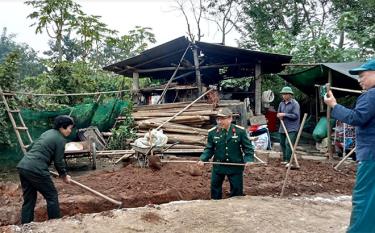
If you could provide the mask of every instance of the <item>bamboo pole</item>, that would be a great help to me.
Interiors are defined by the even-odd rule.
[[[303,129],[307,116],[307,114],[305,113],[300,127],[299,131],[297,135],[296,141],[293,147],[292,157],[291,158],[289,162],[289,165],[287,169],[281,192],[280,197],[283,197],[289,173],[292,166],[291,166],[293,158],[294,156],[296,159],[296,155],[295,153],[297,146],[299,142],[300,137],[302,133]]]
[[[365,91],[350,89],[342,88],[334,87],[330,87],[331,90],[335,90],[340,91],[354,93],[361,94]],[[315,87],[319,87],[322,85],[317,85],[316,83]]]
[[[235,67],[252,65],[254,63],[235,63],[233,64],[221,64],[213,65],[199,66],[199,69],[210,69],[214,68],[231,67]],[[135,70],[139,73],[147,73],[165,71],[172,71],[176,69],[176,67],[159,67],[161,68],[144,69],[140,69],[132,68]],[[179,67],[178,70],[186,71],[190,71],[195,69],[195,66],[191,66],[193,67]]]
[[[156,112],[148,112],[142,111],[144,112],[136,112],[132,114],[133,118],[138,119],[136,118],[145,117],[153,118],[164,117],[170,117],[175,115],[177,113],[169,112],[160,112],[162,111]],[[202,111],[184,112],[179,115],[184,116],[193,116],[198,115],[202,116],[207,115],[216,115],[217,111],[209,110],[200,110]]]
[[[90,192],[95,195],[100,197],[110,202],[119,206],[120,207],[122,206],[122,202],[115,200],[93,189],[76,181],[72,179],[71,178],[70,183],[71,183],[77,186]],[[51,171],[49,172],[54,176],[58,177],[59,175],[58,173]]]
[[[114,164],[116,164],[126,158],[128,158],[132,156],[134,154],[124,154],[124,155],[119,158],[119,159],[114,162]],[[134,153],[135,155],[135,152]]]
[[[332,160],[333,159],[332,150],[331,133],[331,126],[330,122],[331,118],[331,107],[327,105],[327,125],[327,140],[328,148],[329,160]],[[332,83],[332,71],[333,70],[329,69],[328,76],[328,82],[326,85],[327,92],[331,91],[330,90],[330,87]]]
[[[160,129],[163,125],[174,119],[174,118],[178,116],[187,109],[202,98],[213,90],[214,89],[211,89],[207,91],[200,96],[195,100],[188,105],[180,111],[173,116],[171,117],[166,121],[157,127],[156,130]]]
[[[244,166],[247,164],[245,163],[234,163],[218,162],[202,162],[205,164],[221,165],[234,166]],[[161,160],[162,163],[193,163],[197,164],[197,161],[187,160]],[[265,164],[263,163],[250,163],[253,164]]]
[[[340,162],[334,167],[335,170],[339,170],[338,169],[345,160],[351,155],[355,152],[356,148],[355,146]],[[343,148],[344,150],[346,149],[344,148]]]
[[[190,42],[189,44],[185,50],[178,64],[178,65],[174,71],[174,72],[171,77],[168,81],[160,97],[157,102],[157,104],[159,104],[163,98],[170,84],[177,73],[178,70],[181,65],[181,63],[183,60],[190,46]]]
[[[120,90],[118,91],[105,91],[101,92],[83,93],[75,93],[57,94],[59,93],[53,94],[46,94],[36,93],[18,92],[14,92],[11,93],[9,92],[3,94],[7,95],[12,95],[16,94],[21,95],[38,96],[51,96],[56,97],[73,96],[91,95],[107,94],[120,93],[125,92],[129,92],[129,90]]]
[[[313,66],[322,65],[319,63],[312,64],[302,63],[296,64],[290,63],[283,63],[282,66]]]
[[[281,118],[280,121],[285,133],[289,144],[292,151],[292,158],[291,156],[292,160],[294,157],[296,164],[296,166],[299,167],[299,164],[297,159],[296,156],[293,156],[294,152],[295,154],[294,150],[294,146],[293,143],[292,143],[287,130],[285,126],[284,122]]]

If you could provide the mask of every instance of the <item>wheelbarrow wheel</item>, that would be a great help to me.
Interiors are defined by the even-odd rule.
[[[92,145],[91,159],[92,165],[92,169],[95,170],[96,168],[96,149],[95,142],[93,142]]]

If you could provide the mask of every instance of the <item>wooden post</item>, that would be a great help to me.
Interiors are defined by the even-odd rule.
[[[356,148],[355,146],[348,154],[344,156],[344,157],[334,168],[335,170],[339,170],[338,169],[345,160],[351,155],[355,152]]]
[[[139,97],[139,88],[140,90],[139,83],[139,73],[137,72],[133,72],[133,77],[132,90],[133,102],[137,104],[141,103],[140,102]]]
[[[328,150],[329,160],[332,160],[333,158],[332,152],[331,131],[330,118],[331,120],[330,114],[331,116],[331,107],[329,106],[327,106],[327,138],[328,136],[327,141]],[[332,71],[333,70],[329,69],[328,74],[328,80],[327,91],[329,91],[329,87],[331,86],[332,82]]]
[[[318,120],[319,116],[319,104],[318,106],[319,102],[319,88],[316,88],[315,95],[315,110],[316,124],[318,123],[319,119]]]
[[[198,95],[201,95],[202,93],[202,88],[201,75],[200,71],[198,55],[198,51],[196,46],[193,46],[192,50],[193,52],[194,64],[196,76],[196,82],[198,89]]]
[[[261,113],[261,104],[262,100],[261,95],[261,80],[262,82],[261,73],[261,64],[257,63],[255,67],[255,115],[260,115]]]

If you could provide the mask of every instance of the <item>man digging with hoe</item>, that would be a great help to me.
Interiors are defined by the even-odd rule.
[[[232,113],[230,109],[226,108],[223,108],[218,111],[216,120],[218,125],[209,130],[206,148],[200,157],[200,161],[198,161],[198,165],[203,167],[205,162],[213,157],[213,162],[237,163],[245,166],[240,166],[222,165],[214,164],[211,173],[211,199],[222,199],[222,185],[226,175],[230,183],[230,197],[237,196],[243,196],[243,175],[244,167],[247,167],[253,163],[254,159],[254,149],[243,127],[232,124]]]

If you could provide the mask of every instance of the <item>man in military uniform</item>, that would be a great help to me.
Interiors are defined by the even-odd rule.
[[[245,164],[244,166],[226,165],[213,165],[213,168],[211,172],[211,199],[222,199],[222,185],[226,175],[230,183],[230,197],[235,196],[243,196],[243,175],[244,167],[250,165],[254,159],[254,151],[253,146],[250,141],[244,128],[240,126],[232,124],[232,114],[231,110],[227,108],[223,108],[218,111],[217,118],[217,126],[209,130],[207,144],[204,151],[200,157],[200,161],[198,161],[198,166],[204,166],[204,162],[213,157],[213,162],[219,162]]]

